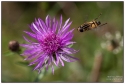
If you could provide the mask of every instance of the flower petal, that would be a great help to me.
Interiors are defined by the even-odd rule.
[[[47,28],[50,29],[51,24],[51,20],[49,15],[47,15],[46,20],[45,20]]]
[[[44,21],[39,18],[38,20],[39,24],[45,34],[47,32],[47,28],[44,22],[42,22]]]
[[[64,27],[62,31],[63,35],[67,32],[68,32],[68,28],[69,29],[71,24],[73,23],[71,22],[66,26]]]
[[[55,59],[52,57],[52,60],[55,65],[58,66]]]
[[[58,67],[59,61],[59,55],[60,54],[56,53],[56,61]]]
[[[39,51],[36,53],[32,54],[23,60],[30,60],[39,56],[41,52]]]
[[[46,70],[48,70],[48,66],[51,64],[52,60],[53,59],[49,58],[48,61],[46,68]]]
[[[25,33],[32,37],[36,39],[36,35],[30,32],[24,31]]]
[[[36,63],[36,62],[43,61],[44,62],[45,57],[46,59],[46,54],[45,53],[43,54],[38,58],[34,61],[29,64],[28,66],[30,66]]]
[[[58,25],[58,21],[56,21],[53,25],[53,31],[56,32]]]
[[[65,45],[70,45],[75,43],[77,42],[66,42]]]
[[[70,19],[71,18],[67,19],[65,23],[62,28],[64,30]]]
[[[72,37],[73,34],[71,33],[75,30],[73,29],[71,30],[64,35],[62,35],[62,39],[64,39]]]
[[[34,69],[35,70],[42,67],[46,65],[47,64],[44,64],[47,59],[48,61],[48,57],[44,57],[44,59],[40,61],[39,61],[37,65]]]
[[[32,45],[28,44],[20,44],[20,46],[27,48],[32,48]]]
[[[60,17],[60,23],[58,31],[58,34],[61,30],[62,26],[62,14]]]
[[[32,24],[36,31],[41,34],[41,31],[40,31],[38,26],[37,25],[33,23],[34,24]]]
[[[20,46],[31,49],[32,48],[37,48],[35,47],[40,48],[41,47],[39,43],[33,43],[29,44],[20,44]]]
[[[60,63],[61,61],[62,66],[64,66],[64,64],[60,57],[59,56]]]
[[[67,54],[62,54],[61,57],[64,61],[71,62],[75,62],[73,61],[80,60],[76,58]]]
[[[39,49],[36,49],[32,48],[30,49],[26,49],[23,53],[23,55],[30,55],[35,53],[39,51]]]
[[[28,40],[24,35],[23,37],[27,42],[32,43],[30,40]]]
[[[63,54],[63,57],[61,53],[61,57],[64,61],[69,62],[73,62],[73,61],[69,59],[71,58],[68,58],[68,57],[64,55]]]
[[[52,64],[52,72],[54,75],[54,68]]]
[[[40,61],[33,70],[35,70],[39,68],[43,63],[43,61]]]

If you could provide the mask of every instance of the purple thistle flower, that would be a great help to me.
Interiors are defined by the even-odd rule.
[[[71,41],[73,37],[73,33],[72,33],[74,29],[70,30],[69,29],[72,22],[69,22],[70,19],[67,19],[64,25],[62,25],[62,16],[60,17],[60,21],[58,22],[55,18],[51,19],[48,15],[45,20],[45,24],[43,20],[39,18],[34,20],[36,21],[34,22],[30,25],[30,27],[33,32],[33,33],[25,31],[24,32],[36,40],[37,40],[37,42],[33,42],[29,40],[25,37],[23,38],[30,44],[21,44],[21,46],[26,48],[26,50],[20,55],[28,56],[24,59],[26,60],[30,60],[34,59],[35,60],[28,65],[30,66],[36,63],[34,70],[38,70],[40,72],[43,67],[46,67],[47,70],[49,65],[50,66],[52,67],[52,71],[54,74],[54,69],[53,65],[59,66],[61,64],[63,67],[64,65],[64,64],[63,60],[67,62],[73,62],[77,60],[79,59],[69,55],[77,52],[76,50],[69,47],[69,45],[76,43],[72,41]]]

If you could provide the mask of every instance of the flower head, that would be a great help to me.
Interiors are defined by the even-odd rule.
[[[41,19],[40,18],[36,19],[35,20],[30,26],[30,27],[33,32],[33,33],[27,31],[23,31],[28,35],[36,40],[37,40],[37,42],[33,42],[25,37],[23,38],[29,43],[27,44],[21,44],[21,46],[26,48],[26,49],[22,55],[27,56],[25,59],[26,60],[30,60],[34,59],[34,61],[29,64],[29,66],[35,64],[36,64],[34,70],[38,70],[40,72],[43,67],[46,67],[47,70],[49,65],[50,66],[52,67],[52,71],[54,74],[54,64],[57,66],[59,66],[60,63],[63,67],[64,66],[64,62],[63,61],[69,62],[73,62],[77,60],[77,58],[69,55],[77,52],[76,50],[69,47],[69,45],[70,45],[76,42],[71,41],[73,37],[73,33],[72,33],[74,29],[70,30],[69,29],[72,22],[69,22],[70,19],[66,20],[66,21],[63,26],[62,23],[62,16],[60,17],[60,21],[57,21],[55,18],[51,19],[50,16],[47,16],[45,20],[45,22]]]

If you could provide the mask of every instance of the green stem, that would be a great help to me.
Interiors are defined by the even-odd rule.
[[[37,76],[35,80],[34,81],[34,82],[38,82],[42,79],[46,72],[46,70],[44,68]]]

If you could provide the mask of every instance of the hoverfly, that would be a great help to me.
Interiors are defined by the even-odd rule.
[[[93,29],[98,28],[96,27],[100,27],[107,24],[108,23],[101,24],[101,22],[100,21],[96,21],[102,14],[102,12],[99,16],[92,21],[88,22],[86,22],[77,28],[78,31],[81,32],[87,31]]]

